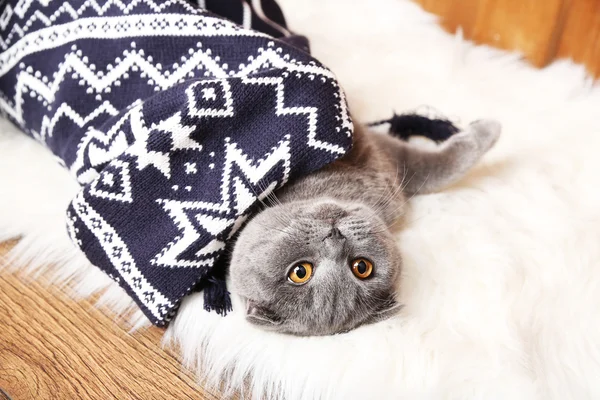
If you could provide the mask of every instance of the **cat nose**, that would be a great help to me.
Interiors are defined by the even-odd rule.
[[[344,235],[341,232],[337,227],[332,227],[328,234],[327,235],[324,239],[324,240],[328,239],[339,240],[345,239]]]

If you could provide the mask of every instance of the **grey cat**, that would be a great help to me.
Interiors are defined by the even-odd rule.
[[[284,186],[277,194],[278,201],[257,214],[242,230],[233,248],[230,266],[231,290],[246,302],[246,320],[269,330],[302,336],[335,334],[386,318],[399,308],[396,297],[402,260],[391,229],[402,217],[408,196],[436,191],[458,180],[494,145],[500,134],[500,126],[496,121],[482,120],[470,124],[467,129],[454,135],[434,150],[426,150],[388,135],[365,131],[363,127],[355,127],[353,150],[324,169]]]

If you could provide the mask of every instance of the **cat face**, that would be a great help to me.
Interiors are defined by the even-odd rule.
[[[314,201],[308,202],[292,202],[268,208],[261,212],[244,227],[234,246],[230,270],[232,290],[246,301],[248,321],[270,330],[300,335],[323,335],[344,332],[360,325],[382,319],[396,309],[395,294],[401,259],[391,234],[382,220],[370,209],[365,206],[330,200]]]

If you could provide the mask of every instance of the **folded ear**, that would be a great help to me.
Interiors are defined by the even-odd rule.
[[[267,307],[260,305],[256,302],[252,300],[247,300],[246,318],[249,322],[263,327],[276,326],[280,325],[282,322],[280,318],[271,310]]]

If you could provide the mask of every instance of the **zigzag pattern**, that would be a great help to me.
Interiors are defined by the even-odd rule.
[[[245,213],[250,205],[257,200],[262,200],[270,194],[276,186],[284,184],[289,177],[291,153],[288,135],[274,150],[258,160],[253,160],[233,143],[227,142],[225,153],[224,171],[221,188],[221,202],[215,203],[196,201],[180,201],[164,199],[157,200],[163,207],[178,228],[181,234],[160,251],[151,262],[156,265],[167,267],[198,267],[212,265],[214,258],[202,258],[224,248],[224,243],[216,238],[229,227],[233,226],[230,236],[234,234],[247,217]],[[259,194],[255,194],[243,184],[242,180],[255,185],[263,179],[269,171],[273,170],[278,164],[283,164],[284,171],[280,182],[271,182],[269,186]],[[198,260],[184,260],[180,258],[181,254],[192,246],[203,237],[203,231],[207,232],[215,238],[197,252]],[[235,165],[244,175],[244,180],[232,175],[232,170]],[[191,211],[196,211],[194,218],[202,230],[197,229],[195,225],[186,214]],[[232,206],[232,197],[230,189],[235,186],[235,210]],[[210,213],[206,214],[201,211],[211,211],[223,214],[223,217],[213,217]]]
[[[110,93],[113,87],[121,86],[122,81],[128,79],[130,73],[138,73],[140,77],[148,78],[148,85],[156,85],[155,90],[166,89],[177,83],[182,83],[185,76],[193,77],[193,70],[204,68],[208,75],[222,78],[227,77],[242,77],[244,83],[253,84],[275,85],[277,93],[278,115],[305,114],[308,118],[308,144],[313,147],[341,154],[344,150],[339,147],[316,139],[317,108],[313,107],[297,108],[288,108],[284,106],[284,91],[283,82],[286,75],[276,78],[246,78],[266,64],[301,74],[309,74],[309,80],[321,75],[322,80],[334,78],[330,71],[320,67],[300,65],[287,61],[270,48],[266,50],[258,49],[259,56],[253,59],[248,65],[241,65],[239,71],[232,71],[229,75],[225,68],[210,56],[210,51],[196,51],[180,65],[174,64],[171,71],[163,69],[160,63],[154,63],[151,55],[145,56],[143,50],[124,50],[124,59],[116,58],[103,70],[97,70],[74,44],[71,53],[66,54],[64,62],[60,64],[51,81],[29,66],[18,75],[15,98],[15,107],[5,104],[6,112],[19,122],[23,123],[23,96],[29,91],[46,105],[54,102],[54,98],[68,74],[82,85],[86,85],[88,93],[97,93],[97,100],[101,93]],[[40,132],[42,139],[52,135],[53,128],[61,117],[68,117],[80,127],[92,120],[102,113],[116,116],[117,110],[105,101],[95,112],[83,118],[66,104],[62,104],[52,118],[44,117]],[[343,92],[339,89],[342,119],[342,125],[336,129],[352,129]]]
[[[273,78],[244,78],[243,83],[270,85],[274,85],[276,89],[277,102],[276,103],[276,115],[306,115],[308,124],[308,140],[307,144],[312,147],[319,149],[323,149],[335,153],[343,154],[346,151],[340,146],[331,144],[316,139],[316,133],[318,109],[315,107],[288,107],[284,106],[284,85],[283,87],[284,77],[277,77]]]
[[[141,15],[128,15],[116,17],[106,17],[84,18],[67,23],[47,27],[28,34],[19,40],[5,51],[0,54],[0,75],[3,75],[22,59],[28,55],[67,44],[77,40],[88,38],[119,39],[130,37],[168,36],[208,37],[217,36],[264,36],[259,33],[251,31],[245,31],[233,24],[213,17],[203,17],[181,14],[169,14],[151,15],[143,14]]]
[[[61,89],[61,85],[69,75],[83,86],[87,86],[87,93],[92,94],[110,93],[114,87],[120,87],[123,80],[129,79],[130,73],[135,73],[144,78],[148,78],[148,85],[154,87],[156,91],[166,89],[177,83],[182,83],[186,77],[194,77],[193,69],[206,69],[205,75],[224,78],[228,76],[227,72],[210,56],[210,49],[206,52],[197,51],[180,66],[176,64],[172,66],[172,70],[163,70],[161,63],[154,63],[151,55],[145,56],[143,50],[124,50],[124,58],[118,57],[108,64],[105,70],[97,70],[96,66],[73,45],[73,52],[65,54],[65,58],[51,80],[30,66],[19,73],[17,80],[14,107],[9,107],[8,112],[18,121],[23,121],[22,112],[23,96],[29,90],[33,91],[38,100],[53,104],[56,93]]]
[[[76,158],[70,168],[71,172],[76,176],[79,183],[83,185],[90,183],[98,176],[97,167],[124,153],[129,146],[129,142],[121,129],[124,124],[129,121],[134,113],[137,118],[132,119],[139,122],[142,115],[141,110],[141,102],[138,100],[131,104],[129,109],[106,133],[92,128],[87,131],[80,141],[76,154]],[[86,155],[89,159],[89,164],[86,168]],[[101,144],[101,148],[96,145]]]
[[[35,0],[19,0],[14,9],[15,14],[16,14],[21,18],[23,18],[31,5],[32,5]],[[48,6],[51,0],[36,0],[43,6]]]
[[[47,137],[52,137],[55,125],[57,124],[60,119],[64,117],[69,119],[79,127],[83,127],[91,122],[98,117],[104,114],[107,114],[111,116],[115,116],[120,112],[108,101],[104,101],[99,107],[87,115],[83,116],[72,109],[70,105],[66,103],[61,103],[54,115],[50,118],[44,116],[42,120],[40,135],[41,135],[41,140],[45,141]]]
[[[71,53],[67,53],[64,60],[54,74],[52,80],[30,67],[20,73],[18,77],[15,104],[18,105],[23,95],[23,88],[28,87],[40,94],[48,102],[52,102],[66,76],[71,73],[74,79],[79,79],[80,85],[86,85],[89,93],[109,93],[112,87],[121,85],[122,80],[129,78],[129,73],[137,73],[143,78],[148,78],[148,85],[153,86],[157,91],[166,89],[177,83],[181,83],[187,78],[195,78],[194,70],[205,70],[204,76],[212,76],[217,78],[240,77],[246,77],[268,65],[284,69],[301,74],[309,74],[309,80],[319,75],[323,80],[335,78],[331,72],[321,67],[301,65],[291,62],[280,56],[272,49],[258,49],[259,54],[256,58],[251,56],[251,62],[247,65],[241,64],[238,71],[227,71],[226,65],[220,64],[220,56],[211,57],[211,49],[205,51],[189,49],[187,53],[192,53],[189,58],[184,55],[180,56],[184,60],[181,65],[174,63],[170,69],[163,69],[162,63],[154,62],[152,55],[146,55],[144,50],[135,50],[135,41],[131,46],[133,50],[127,49],[123,51],[123,58],[117,57],[107,64],[106,69],[100,70],[79,50],[73,45]],[[22,110],[17,107],[15,112],[18,116]],[[268,44],[273,45],[273,41]]]

